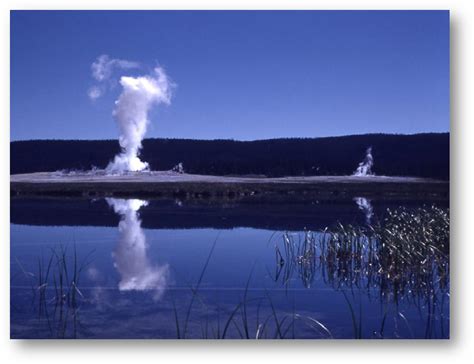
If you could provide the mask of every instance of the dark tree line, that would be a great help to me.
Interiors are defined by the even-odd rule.
[[[359,162],[363,160],[367,147],[371,146],[374,159],[374,170],[376,174],[394,176],[413,176],[449,179],[449,133],[425,133],[427,134],[401,135],[374,134],[320,138],[295,138],[249,141],[218,140],[162,139],[144,139],[141,158],[149,163],[152,170],[168,170],[182,161],[186,172],[198,174],[231,175],[297,176],[306,175],[345,175],[352,174]],[[114,140],[32,140],[11,142],[11,174],[70,169],[89,169],[93,167],[104,168],[120,150],[118,141]]]

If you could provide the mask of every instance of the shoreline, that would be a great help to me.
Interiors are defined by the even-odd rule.
[[[311,176],[270,178],[258,177],[234,177],[182,174],[166,172],[131,173],[124,175],[107,175],[99,173],[78,173],[41,172],[37,173],[10,175],[11,196],[84,197],[91,198],[108,197],[196,200],[203,200],[256,202],[269,200],[276,201],[302,201],[314,199],[341,199],[357,197],[393,199],[408,199],[449,200],[449,181],[409,177],[368,176],[363,177],[349,176]]]

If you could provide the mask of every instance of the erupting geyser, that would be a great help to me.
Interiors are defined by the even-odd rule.
[[[136,172],[148,169],[148,163],[141,161],[139,155],[143,140],[149,124],[148,113],[153,106],[161,104],[170,104],[173,83],[169,79],[164,69],[157,66],[150,75],[134,77],[128,76],[122,76],[119,81],[122,88],[122,92],[116,101],[113,115],[119,128],[119,142],[122,150],[106,168],[106,172],[114,174],[121,174],[125,172]],[[114,68],[118,69],[127,70],[140,67],[139,63],[117,59],[111,59],[106,55],[101,55],[92,66],[92,75],[100,84],[89,89],[88,95],[93,100],[102,96]]]
[[[375,174],[372,171],[373,164],[372,147],[369,147],[366,151],[366,155],[364,159],[359,165],[353,175],[354,176],[371,176]]]
[[[154,69],[154,76],[132,77],[121,77],[120,82],[123,88],[122,92],[115,104],[116,104],[113,114],[118,124],[120,133],[119,138],[119,142],[122,150],[106,168],[108,172],[115,173],[121,173],[129,171],[140,171],[148,169],[148,164],[140,160],[138,156],[142,145],[142,141],[146,133],[149,122],[148,117],[148,112],[152,106],[162,103],[169,104],[171,96],[171,89],[170,82],[165,72],[162,68],[158,67]]]

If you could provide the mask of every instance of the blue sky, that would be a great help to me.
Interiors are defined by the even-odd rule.
[[[106,54],[113,58],[140,62],[144,67],[139,70],[122,71],[124,75],[144,74],[159,62],[177,85],[171,105],[159,106],[150,113],[151,124],[147,137],[212,139],[219,138],[249,140],[282,137],[312,137],[372,133],[449,132],[449,11],[367,11],[220,12],[191,11],[187,12],[102,12],[24,11],[11,13],[11,139],[116,139],[118,134],[112,115],[113,103],[121,91],[118,85],[93,103],[86,93],[94,83],[90,66],[100,54]]]

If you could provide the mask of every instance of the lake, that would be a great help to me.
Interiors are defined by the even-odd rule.
[[[421,242],[396,250],[379,235],[372,233],[370,226],[379,226],[390,234],[388,226],[399,228],[393,221],[415,221],[424,226],[416,212],[431,206],[447,211],[447,201],[371,200],[361,197],[347,200],[265,204],[198,202],[175,200],[32,198],[11,198],[11,338],[77,338],[240,339],[311,339],[390,338],[449,339],[449,240],[435,246]],[[387,209],[401,212],[387,220]],[[430,221],[433,236],[441,235]],[[413,216],[411,220],[399,220],[405,216]]]

